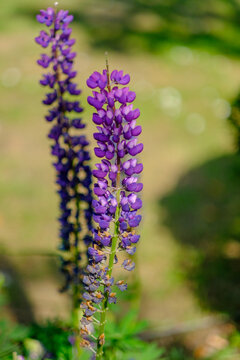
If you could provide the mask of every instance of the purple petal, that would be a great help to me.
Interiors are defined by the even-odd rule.
[[[129,91],[127,95],[127,102],[133,102],[135,100],[136,96],[135,92],[131,91]]]
[[[100,110],[102,107],[102,103],[96,99],[90,96],[87,98],[88,103],[92,106],[93,106],[98,110]]]
[[[124,268],[125,269],[129,271],[132,271],[135,267],[134,261],[133,263],[131,260],[124,260],[123,264],[122,265]]]
[[[139,126],[137,126],[133,129],[132,130],[132,134],[133,136],[137,136],[141,134],[142,130],[142,128],[139,124]]]
[[[137,227],[141,221],[142,218],[141,215],[139,215],[135,216],[132,220],[131,218],[128,222],[130,227]]]
[[[129,149],[129,154],[133,156],[134,156],[142,152],[143,148],[143,144],[141,143],[139,144],[134,147]]]
[[[141,208],[142,206],[142,200],[138,198],[134,203],[131,203],[131,207],[135,210],[137,210]]]
[[[105,177],[107,174],[108,173],[100,170],[93,170],[92,172],[93,176],[100,179]]]
[[[136,165],[134,169],[134,172],[137,174],[141,173],[143,170],[143,165],[144,164],[140,163]]]
[[[93,135],[95,140],[103,142],[107,142],[109,140],[108,136],[105,135],[101,133],[94,133]]]
[[[95,155],[100,158],[104,157],[105,155],[105,151],[104,151],[99,148],[94,148]]]
[[[87,81],[87,86],[93,89],[97,87],[97,85],[96,81],[95,81],[90,77]]]
[[[95,124],[100,125],[103,123],[103,119],[102,118],[97,115],[99,114],[94,113],[92,119]]]
[[[130,82],[130,78],[129,74],[126,74],[122,79],[117,82],[120,84],[125,85],[129,83]]]
[[[134,235],[130,237],[130,241],[133,243],[137,243],[139,241],[140,237],[140,235],[135,235],[137,234]]]

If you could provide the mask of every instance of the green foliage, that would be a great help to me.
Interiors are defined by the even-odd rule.
[[[48,321],[45,325],[40,325],[36,324],[32,326],[31,337],[38,340],[42,343],[44,347],[51,356],[54,356],[54,359],[61,360],[70,360],[72,355],[72,348],[70,344],[68,339],[69,335],[69,329],[65,327],[63,323],[58,320],[53,321]]]
[[[13,360],[13,353],[23,354],[29,360],[35,359],[36,360],[48,359],[61,360],[74,360],[73,349],[68,338],[72,335],[70,327],[65,323],[59,320],[49,321],[42,325],[38,324],[34,324],[29,328],[17,325],[13,325],[7,320],[0,320],[0,360]],[[107,322],[106,333],[105,360],[135,360],[182,360],[177,358],[167,359],[163,356],[164,351],[158,348],[156,344],[143,342],[137,335],[147,327],[147,322],[138,320],[137,311],[130,311],[118,321],[114,321],[114,314],[111,320]],[[4,278],[0,278],[0,305],[5,302],[3,294],[4,282]],[[89,360],[92,354],[82,351],[81,360]]]
[[[238,360],[239,358],[239,354],[237,355],[236,349],[234,349],[230,347],[227,348],[222,350],[210,357],[205,360]]]
[[[40,360],[47,358],[57,360],[73,360],[72,346],[69,341],[69,337],[71,334],[69,327],[59,320],[49,321],[43,325],[35,324],[30,328],[12,325],[6,320],[0,320],[0,360],[12,360],[12,356],[13,352],[26,355],[26,359],[32,360],[33,359]],[[180,360],[180,358],[167,358],[163,357],[164,350],[158,348],[156,344],[151,343],[147,343],[136,337],[142,330],[146,328],[146,322],[142,321],[137,321],[137,315],[135,311],[131,311],[122,319],[118,322],[112,321],[108,323],[106,333],[107,343],[106,341],[105,352],[106,360],[163,360]],[[88,352],[83,352],[80,360],[89,360],[92,355]]]
[[[12,353],[19,350],[21,346],[19,346],[28,335],[28,328],[18,325],[13,325],[9,320],[5,319],[1,319],[0,322],[0,359],[5,360],[12,359]],[[7,299],[4,293],[5,279],[4,275],[0,271],[0,308],[4,305]]]
[[[19,351],[20,349],[20,345],[28,335],[29,333],[29,329],[25,327],[18,325],[12,325],[9,321],[5,320],[1,320],[0,323],[0,358],[1,360],[5,360],[12,359],[12,353],[15,351]]]
[[[137,321],[137,314],[135,311],[131,311],[118,322],[114,321],[113,319],[107,323],[106,334],[105,356],[106,360],[159,360],[157,359],[167,360],[168,359],[162,358],[163,350],[158,348],[157,345],[147,343],[139,339],[137,335],[146,328],[146,321]],[[72,348],[69,342],[70,330],[62,321],[55,320],[40,326],[36,324],[32,327],[31,336],[33,338],[39,340],[47,351],[48,356],[57,360],[72,360]],[[88,353],[83,353],[80,360],[89,360],[90,354]]]
[[[187,356],[184,350],[182,350],[184,349],[174,348],[170,350],[168,354],[166,359],[163,360],[193,360],[192,357]]]
[[[146,321],[138,321],[136,311],[131,311],[122,318],[117,322],[112,321],[108,321],[106,327],[106,334],[105,354],[106,360],[156,360],[162,358],[163,350],[158,348],[156,344],[150,344],[143,341],[136,336],[147,327]]]

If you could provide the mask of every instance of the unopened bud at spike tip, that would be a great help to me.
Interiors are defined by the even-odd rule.
[[[106,67],[108,70],[109,65],[108,60],[108,53],[106,50],[105,55]]]

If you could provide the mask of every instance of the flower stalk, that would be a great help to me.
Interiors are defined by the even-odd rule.
[[[54,166],[56,173],[56,180],[60,202],[60,215],[59,219],[61,244],[59,248],[60,252],[61,270],[65,277],[65,283],[61,291],[70,289],[72,298],[72,321],[77,352],[80,355],[79,324],[81,313],[80,305],[83,288],[82,284],[83,272],[87,262],[87,249],[91,240],[92,216],[91,170],[89,164],[90,157],[87,149],[88,143],[85,136],[80,132],[86,127],[79,115],[84,111],[76,97],[82,92],[74,81],[77,74],[73,67],[76,53],[71,50],[76,41],[71,36],[72,30],[70,25],[74,17],[66,11],[55,8],[40,11],[37,20],[42,24],[46,25],[48,31],[42,30],[39,36],[34,39],[43,49],[49,49],[48,53],[41,54],[41,58],[36,62],[44,69],[48,69],[40,81],[41,85],[50,89],[42,103],[50,108],[45,118],[51,125],[48,137],[52,140],[51,153],[55,158]]]
[[[102,161],[96,164],[96,170],[93,170],[93,175],[96,179],[94,186],[94,192],[97,198],[93,200],[93,218],[96,224],[93,233],[93,244],[88,248],[89,258],[89,263],[86,274],[83,279],[86,292],[82,295],[85,300],[81,305],[84,312],[81,331],[83,338],[82,345],[96,352],[96,360],[102,360],[104,350],[106,316],[109,304],[116,303],[116,293],[112,290],[115,285],[122,291],[127,290],[127,285],[123,280],[115,281],[113,274],[114,264],[118,262],[118,252],[126,251],[129,256],[133,255],[136,249],[135,245],[139,240],[140,236],[136,234],[135,228],[140,224],[141,216],[137,212],[142,206],[142,201],[136,194],[142,190],[143,186],[138,180],[138,175],[143,171],[143,166],[134,157],[143,150],[143,144],[137,142],[137,137],[142,131],[141,126],[136,126],[136,120],[140,114],[139,109],[133,109],[132,103],[137,95],[126,87],[120,87],[128,84],[130,80],[130,75],[123,75],[122,71],[114,70],[110,76],[108,62],[102,73],[94,72],[87,81],[87,85],[93,89],[99,88],[93,92],[93,97],[88,97],[88,103],[97,109],[93,116],[93,121],[97,126],[98,132],[94,133],[94,139],[98,142],[94,150],[97,157]],[[96,342],[96,351],[91,338],[90,323],[94,322],[94,313],[99,313],[100,319]],[[121,265],[125,269],[129,271],[134,270],[134,263],[129,259],[125,259]]]

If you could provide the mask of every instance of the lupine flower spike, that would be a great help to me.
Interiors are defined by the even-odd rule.
[[[41,10],[36,20],[47,27],[47,31],[42,30],[35,41],[45,49],[49,49],[48,54],[43,53],[37,63],[47,71],[40,80],[40,84],[50,89],[42,103],[50,108],[45,118],[52,125],[48,137],[52,140],[51,153],[55,158],[54,166],[56,171],[56,181],[60,198],[60,233],[61,243],[60,247],[61,253],[61,269],[65,276],[66,280],[63,290],[72,287],[75,308],[79,306],[79,291],[83,267],[82,263],[85,252],[85,262],[91,227],[91,192],[90,188],[91,180],[91,171],[88,163],[90,158],[87,149],[88,143],[81,131],[85,126],[81,119],[80,114],[83,110],[76,98],[81,92],[74,81],[77,73],[73,68],[74,59],[77,54],[71,50],[76,40],[71,38],[72,30],[69,26],[74,17],[66,11],[49,8],[46,10]],[[80,218],[85,219],[84,223],[80,223]],[[75,98],[70,100],[71,96]]]
[[[82,297],[86,300],[80,305],[84,310],[84,315],[81,324],[81,332],[84,339],[82,345],[93,349],[97,360],[102,359],[105,337],[104,333],[108,303],[116,303],[116,294],[113,289],[115,285],[122,291],[127,289],[127,285],[123,280],[115,281],[112,275],[114,264],[118,262],[118,252],[125,251],[128,255],[121,265],[125,269],[129,271],[134,270],[134,263],[129,259],[129,255],[133,255],[136,249],[135,245],[141,236],[136,233],[136,229],[142,219],[138,211],[142,206],[142,202],[138,195],[144,185],[138,182],[138,175],[143,171],[143,165],[134,157],[143,151],[143,144],[138,142],[137,138],[142,132],[142,127],[135,123],[140,114],[139,109],[134,109],[132,103],[137,95],[126,86],[130,80],[130,75],[123,75],[123,71],[114,70],[110,76],[108,64],[102,73],[94,72],[87,81],[88,88],[94,89],[93,96],[88,97],[88,103],[96,109],[92,118],[97,127],[97,132],[93,134],[97,144],[94,150],[97,157],[101,159],[92,173],[96,180],[94,184],[94,192],[97,198],[93,200],[94,213],[93,218],[97,225],[93,233],[93,245],[88,248],[90,262],[83,280],[86,290]],[[99,325],[99,332],[97,336],[97,349],[93,348],[89,325],[92,321]],[[95,317],[98,312],[100,313],[100,321]]]

